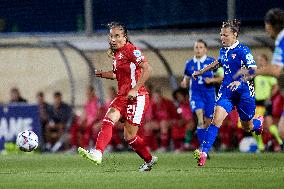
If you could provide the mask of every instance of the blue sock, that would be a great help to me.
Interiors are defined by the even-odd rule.
[[[198,127],[197,130],[197,136],[199,143],[199,147],[202,148],[202,144],[203,144],[204,137],[206,130],[206,128],[202,128]]]
[[[261,121],[258,119],[253,119],[253,131],[255,131],[259,129],[261,125]]]
[[[207,155],[210,150],[218,134],[219,129],[220,128],[212,124],[210,124],[206,131],[204,135],[204,139],[202,147],[202,151],[206,153]]]

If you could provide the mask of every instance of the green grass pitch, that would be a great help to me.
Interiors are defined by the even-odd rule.
[[[131,189],[140,188],[145,189],[160,188],[164,189],[183,188],[214,188],[223,189],[266,188],[284,188],[284,153],[243,154],[237,153],[212,153],[205,167],[198,167],[192,157],[192,153],[175,154],[171,153],[156,154],[159,158],[158,164],[153,168],[151,172],[138,172],[138,168],[142,161],[135,153],[114,153],[105,155],[102,165],[96,166],[78,155],[62,154],[29,154],[0,155],[0,189],[11,189],[15,188],[22,189],[28,188],[51,189],[64,188],[71,189],[75,188],[102,189],[114,188]]]

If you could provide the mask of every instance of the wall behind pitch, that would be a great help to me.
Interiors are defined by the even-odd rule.
[[[11,87],[18,87],[22,93],[22,96],[26,98],[31,102],[35,102],[35,95],[40,90],[46,93],[47,100],[52,103],[52,95],[55,90],[62,91],[64,100],[69,103],[71,99],[69,77],[68,79],[66,68],[57,50],[53,49],[34,49],[17,48],[13,49],[1,49],[0,54],[1,61],[0,66],[1,73],[0,76],[0,102],[9,102],[9,91]],[[85,96],[85,90],[88,84],[88,69],[82,58],[78,54],[71,50],[65,49],[64,51],[66,54],[67,58],[70,62],[72,71],[74,74],[76,97],[75,105],[82,105],[86,99]],[[193,56],[193,49],[171,49],[169,50],[161,50],[162,55],[168,60],[175,75],[179,78],[178,83],[183,75],[185,61]],[[155,54],[148,50],[143,50],[144,53],[150,64],[153,68],[153,72],[150,81],[152,81],[155,87],[161,87],[167,96],[171,97],[171,89],[168,83],[158,81],[162,79],[164,80],[168,78],[167,73],[163,65]],[[97,69],[108,70],[112,70],[112,60],[106,56],[105,51],[96,51],[87,53]],[[107,99],[108,95],[107,93],[110,86],[116,86],[116,81],[101,79],[103,83],[103,87]],[[253,54],[264,53],[271,55],[271,51],[266,48],[252,48]],[[219,50],[215,48],[209,50],[208,55],[217,58]]]

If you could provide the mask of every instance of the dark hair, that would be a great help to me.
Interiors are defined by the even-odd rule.
[[[108,26],[109,30],[115,28],[117,28],[121,30],[126,38],[126,42],[130,42],[128,36],[128,31],[125,25],[121,23],[117,22],[111,22],[107,24],[107,28]],[[112,57],[113,59],[114,53],[115,50],[111,48],[111,44],[107,52],[108,56]]]
[[[54,91],[54,97],[61,97],[62,95],[60,91],[56,91],[55,93]]]
[[[240,26],[241,22],[239,20],[235,19],[233,20],[228,20],[222,23],[221,29],[222,28],[230,28],[233,33],[237,33],[237,37],[239,35],[240,31]]]
[[[40,90],[37,94],[38,97],[44,97],[44,93],[41,91]]]
[[[10,92],[11,91],[13,93],[20,93],[18,88],[15,87],[11,88]]]
[[[284,28],[284,11],[282,9],[278,8],[272,8],[274,9],[270,9],[266,14],[264,18],[265,23],[271,24],[271,25],[277,34]]]
[[[177,94],[179,94],[179,93],[185,97],[186,97],[187,93],[188,93],[188,89],[180,88],[176,89],[172,94],[173,97],[176,101],[177,99]]]
[[[203,43],[206,48],[208,47],[207,43],[202,39],[199,39],[195,42],[198,43]]]
[[[121,23],[117,22],[111,22],[107,24],[107,26],[109,29],[118,28],[123,31],[125,37],[128,38],[128,31],[125,25]]]

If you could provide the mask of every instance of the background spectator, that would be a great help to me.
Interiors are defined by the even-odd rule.
[[[47,125],[49,120],[51,117],[51,113],[52,109],[51,105],[46,102],[45,99],[44,93],[41,91],[39,92],[38,92],[36,96],[37,100],[37,103],[39,107],[40,121],[42,127],[41,132],[42,130],[43,142],[47,141],[46,140],[46,136],[45,138],[46,132],[45,134],[46,129],[46,125]]]
[[[53,96],[53,98],[54,102],[53,102],[51,115],[52,119],[54,119],[58,120],[65,125],[66,128],[69,128],[72,122],[73,114],[72,108],[66,103],[62,100],[62,96],[61,92],[57,91],[56,91]]]
[[[10,93],[10,103],[27,103],[27,100],[22,97],[20,92],[18,88],[14,87],[15,88],[11,88]]]
[[[46,143],[43,148],[44,151],[55,152],[67,149],[69,146],[69,142],[70,138],[69,133],[68,131],[72,123],[73,119],[73,112],[71,107],[62,100],[62,96],[61,92],[57,91],[53,94],[54,102],[52,106],[50,119],[46,127]]]

